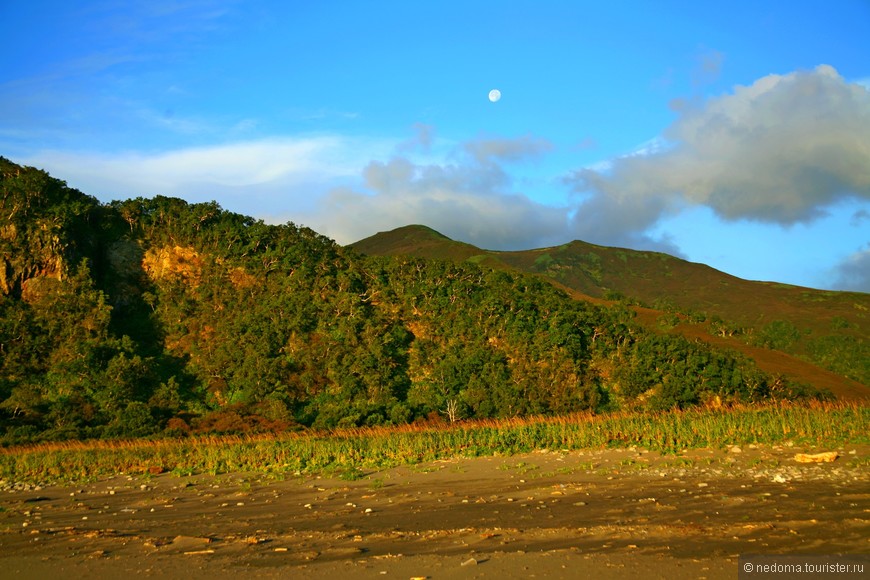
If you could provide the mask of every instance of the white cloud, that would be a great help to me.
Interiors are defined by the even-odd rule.
[[[497,138],[480,139],[467,142],[464,146],[464,150],[474,158],[480,164],[494,163],[499,161],[510,162],[523,161],[536,158],[553,150],[553,144],[546,140],[527,135],[522,137],[513,139]]]
[[[166,152],[88,153],[47,150],[15,161],[44,168],[73,186],[104,200],[161,194],[181,197],[193,202],[217,199],[225,208],[273,221],[291,220],[311,226],[345,244],[382,230],[412,223],[424,223],[460,239],[495,248],[517,248],[565,241],[568,208],[545,206],[516,191],[504,164],[531,161],[553,148],[548,141],[527,136],[514,139],[482,138],[450,146],[445,153],[442,141],[437,155],[431,150],[435,141],[433,127],[418,125],[416,137],[410,141],[366,139],[327,135],[293,138],[271,138],[204,147],[183,148]]]
[[[403,153],[408,153],[418,151],[425,153],[430,152],[435,138],[435,129],[432,125],[421,123],[415,123],[412,127],[415,133],[413,137],[398,144],[397,151]]]
[[[512,191],[513,181],[502,165],[505,161],[520,162],[532,159],[553,148],[549,142],[527,136],[515,139],[479,139],[461,144],[449,155],[451,162],[420,163],[403,156],[395,156],[386,162],[373,161],[364,169],[365,190],[337,187],[325,197],[315,213],[306,217],[308,224],[343,243],[350,243],[377,232],[413,223],[423,223],[452,237],[490,249],[523,248],[565,241],[568,207],[551,207],[534,201],[524,194]],[[423,136],[429,139],[427,129]]]
[[[862,86],[845,82],[831,66],[820,66],[812,71],[767,76],[746,87],[737,86],[732,94],[709,100],[701,106],[684,105],[676,122],[664,134],[672,146],[615,160],[606,172],[586,168],[575,172],[566,180],[579,192],[592,196],[577,210],[577,232],[607,241],[637,234],[654,225],[665,212],[678,210],[686,204],[706,205],[726,220],[748,219],[785,225],[810,221],[824,213],[826,206],[846,197],[870,198],[870,93]]]
[[[112,199],[163,194],[195,199],[220,197],[219,193],[243,195],[250,190],[272,198],[266,213],[274,212],[274,201],[293,202],[285,197],[298,184],[320,184],[320,190],[324,191],[344,179],[356,179],[372,154],[385,153],[392,145],[386,142],[335,136],[310,136],[312,137],[263,139],[215,146],[190,148],[158,153],[75,153],[48,150],[17,161],[43,168],[81,190],[104,199]]]
[[[832,287],[837,289],[844,290],[858,291],[867,293],[870,292],[870,243],[866,247],[854,253],[841,262],[836,269],[836,280]]]
[[[343,243],[350,243],[384,230],[415,223],[425,224],[453,238],[488,249],[512,250],[555,245],[578,238],[637,248],[658,250],[680,255],[679,249],[666,238],[655,239],[643,232],[649,225],[641,219],[618,236],[612,236],[604,225],[574,215],[575,207],[569,203],[554,206],[538,202],[516,188],[517,184],[509,165],[536,161],[554,148],[549,141],[528,135],[516,138],[481,138],[457,144],[439,161],[420,162],[405,155],[394,156],[388,161],[371,161],[363,172],[365,184],[363,188],[337,187],[321,200],[314,211],[304,216],[303,222]],[[623,226],[635,215],[643,215],[635,205],[624,207],[599,208],[605,213],[620,214]],[[400,153],[413,149],[413,141],[402,143],[398,149]],[[428,127],[422,135],[429,138]],[[601,198],[594,203],[608,202]]]

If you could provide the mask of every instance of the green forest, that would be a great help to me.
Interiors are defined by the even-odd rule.
[[[216,203],[193,203],[162,196],[103,203],[34,168],[22,167],[0,157],[0,443],[5,445],[51,440],[319,429],[571,413],[576,411],[655,410],[783,399],[830,397],[829,393],[761,372],[751,359],[729,350],[642,327],[626,304],[603,305],[574,299],[539,276],[435,259],[365,256],[295,223],[273,225],[221,209]]]

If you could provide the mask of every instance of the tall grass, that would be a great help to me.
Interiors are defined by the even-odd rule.
[[[789,441],[804,445],[832,446],[845,443],[870,443],[870,407],[854,403],[814,403],[806,405],[787,404],[739,407],[726,410],[702,409],[660,413],[580,414],[552,418],[523,418],[466,422],[438,427],[411,425],[392,428],[369,428],[263,436],[233,436],[154,440],[63,442],[11,448],[0,451],[0,480],[11,482],[47,483],[93,479],[112,475],[170,471],[180,474],[246,472],[288,474],[381,468],[458,456],[510,455],[539,449],[562,450],[634,446],[671,454],[682,449],[752,443],[773,444]]]

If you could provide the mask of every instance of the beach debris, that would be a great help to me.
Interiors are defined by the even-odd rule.
[[[813,454],[798,453],[794,456],[794,460],[801,463],[813,463],[832,462],[836,460],[839,456],[838,452],[834,451],[829,452],[824,452]]]
[[[462,562],[461,566],[465,567],[466,566],[475,566],[478,564],[478,560],[474,558],[469,558],[469,559]]]
[[[174,537],[170,543],[174,548],[178,549],[185,555],[191,555],[208,554],[215,553],[213,549],[204,547],[212,543],[211,538],[205,537],[179,536]]]

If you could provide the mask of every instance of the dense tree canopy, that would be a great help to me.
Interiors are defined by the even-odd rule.
[[[573,299],[538,277],[434,260],[362,257],[311,230],[291,224],[276,226],[226,211],[214,203],[191,204],[169,197],[140,198],[104,205],[38,170],[18,167],[0,158],[0,273],[0,437],[6,442],[72,437],[113,437],[182,432],[396,424],[433,417],[456,419],[545,414],[639,406],[662,409],[711,401],[750,401],[802,393],[779,378],[762,374],[750,360],[678,337],[647,331],[632,321],[632,311],[621,305],[604,307]],[[770,341],[788,340],[788,329],[771,328]]]

